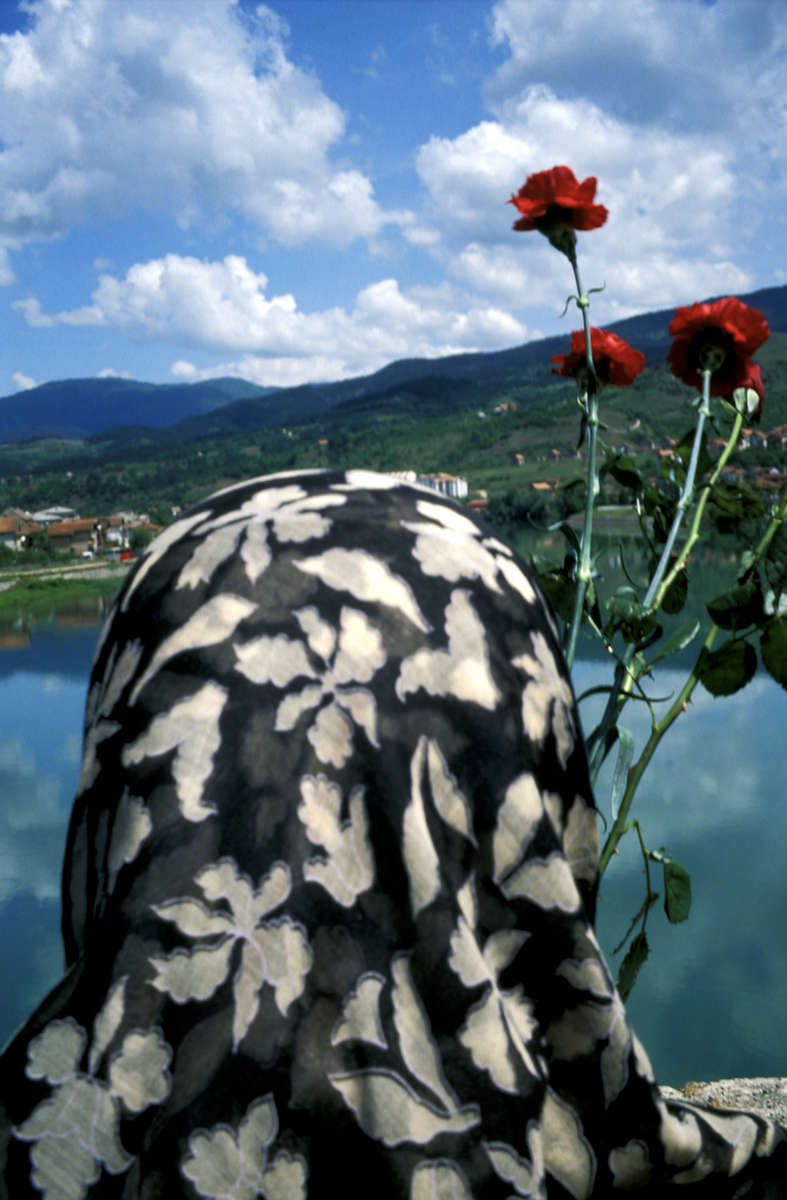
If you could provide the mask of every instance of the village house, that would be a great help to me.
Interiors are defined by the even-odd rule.
[[[79,514],[71,507],[55,505],[40,511],[32,514],[32,519],[46,526],[56,523],[79,519]]]
[[[39,532],[44,528],[41,524],[23,516],[0,516],[0,545],[4,545],[14,550],[19,550],[24,547],[27,536],[34,532]]]
[[[418,475],[417,482],[452,498],[458,499],[466,497],[468,493],[468,487],[467,480],[463,477],[458,477],[443,473],[425,475]]]
[[[61,553],[82,554],[89,552],[95,553],[99,548],[98,531],[97,527],[99,523],[95,518],[81,518],[74,520],[67,520],[54,522],[49,525],[48,534],[53,549]]]

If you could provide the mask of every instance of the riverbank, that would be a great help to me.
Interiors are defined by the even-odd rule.
[[[39,618],[46,615],[54,608],[65,608],[95,599],[109,599],[117,592],[128,570],[128,564],[87,563],[81,564],[48,566],[19,572],[9,571],[0,573],[0,619],[11,620]]]

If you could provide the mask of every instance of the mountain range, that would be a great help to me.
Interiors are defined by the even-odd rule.
[[[115,442],[190,440],[260,428],[292,425],[310,419],[324,419],[332,409],[359,410],[388,405],[396,408],[402,389],[418,398],[419,412],[431,402],[443,412],[452,404],[463,407],[490,402],[516,388],[519,401],[544,400],[551,389],[566,385],[549,372],[550,356],[567,350],[567,334],[496,352],[467,353],[438,358],[398,360],[371,374],[340,381],[286,388],[265,388],[241,379],[227,378],[189,384],[150,384],[116,377],[53,381],[0,399],[0,442],[18,442],[47,437],[76,438]],[[645,354],[649,365],[665,372],[664,359],[670,343],[668,328],[674,309],[637,315],[607,326]],[[740,298],[764,314],[773,333],[787,334],[787,285],[756,291]]]

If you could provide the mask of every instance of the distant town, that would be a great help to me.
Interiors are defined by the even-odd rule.
[[[124,561],[129,561],[165,527],[152,521],[147,513],[125,510],[99,516],[82,517],[75,509],[62,505],[53,505],[33,512],[10,506],[0,514],[0,546],[19,552],[33,546],[53,554]],[[484,510],[488,497],[482,488],[470,494],[466,477],[440,472],[425,475],[406,469],[386,472],[399,480],[425,486],[454,499],[466,502],[471,510]],[[775,489],[787,484],[787,472],[775,467],[735,465],[725,469],[721,477],[729,482],[745,481],[758,488]],[[787,424],[766,431],[743,429],[737,450],[760,449],[783,451],[787,450]],[[658,440],[644,435],[636,440],[635,453],[654,453],[661,462],[677,456],[678,442],[668,436]],[[546,475],[527,484],[527,490],[550,493],[561,484],[561,477]],[[538,461],[552,462],[583,457],[579,451],[552,449]],[[720,437],[708,440],[708,451],[713,457],[722,451],[725,443]],[[527,460],[523,453],[512,452],[511,466],[524,466]],[[167,507],[170,519],[175,520],[181,512],[180,506],[172,505]],[[515,404],[500,404],[494,412],[517,408]],[[486,418],[486,412],[478,410],[478,419]],[[631,446],[620,446],[619,450],[630,452]],[[326,438],[320,444],[329,445]]]

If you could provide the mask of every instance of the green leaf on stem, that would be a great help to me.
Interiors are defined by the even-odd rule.
[[[700,656],[697,669],[699,680],[712,696],[730,695],[744,687],[756,673],[757,657],[753,647],[748,641],[731,638],[715,651],[704,651]]]
[[[608,454],[600,470],[599,475],[609,474],[620,485],[636,492],[640,491],[643,483],[641,475],[633,459],[622,453]]]
[[[765,627],[760,642],[760,648],[763,664],[768,672],[783,688],[787,689],[787,616],[774,617]]]
[[[659,479],[653,487],[646,489],[643,498],[645,513],[652,518],[652,535],[655,542],[660,544],[665,542],[675,513],[681,489],[672,481],[667,479]]]
[[[633,988],[640,970],[648,958],[649,947],[645,931],[640,931],[633,939],[623,960],[618,974],[617,985],[621,998],[625,1001]]]
[[[688,591],[688,578],[686,570],[682,568],[676,575],[665,593],[660,606],[661,610],[670,615],[675,615],[681,612],[685,605]]]
[[[578,557],[581,552],[581,545],[579,537],[576,531],[568,522],[565,521],[560,524],[558,528]]]
[[[665,912],[669,921],[676,924],[688,919],[691,905],[691,883],[689,874],[682,865],[672,858],[664,859],[663,868],[665,893],[664,900]]]
[[[727,518],[733,517],[739,520],[757,518],[761,517],[765,511],[763,503],[758,493],[746,483],[734,483],[723,481],[718,481],[711,492],[711,503]]]
[[[608,633],[613,628],[618,629],[625,641],[637,644],[644,642],[659,626],[653,614],[645,610],[635,589],[628,585],[620,585],[610,598],[607,606],[611,619],[607,627]]]
[[[681,651],[695,639],[701,628],[701,622],[697,620],[691,620],[682,625],[669,636],[656,653],[649,661],[648,665],[652,666],[663,658]]]
[[[767,583],[774,592],[775,601],[778,605],[779,596],[787,591],[787,520],[779,526],[769,544],[762,565]]]
[[[576,591],[576,582],[568,577],[562,569],[556,568],[539,574],[539,581],[554,612],[566,623],[570,622],[573,616],[574,602]]]
[[[760,622],[763,616],[762,598],[758,582],[754,577],[745,582],[733,585],[730,589],[707,604],[707,610],[712,619],[720,628],[734,632]]]
[[[707,451],[707,431],[703,431],[701,439],[697,467],[697,477],[700,478],[712,469],[713,463]],[[676,452],[685,466],[688,466],[695,436],[695,429],[691,428],[682,437],[676,448]]]
[[[613,821],[617,818],[620,800],[624,793],[628,778],[629,767],[633,756],[634,742],[633,734],[626,728],[619,725],[617,728],[619,740],[619,747],[611,785],[611,793],[610,802]]]

